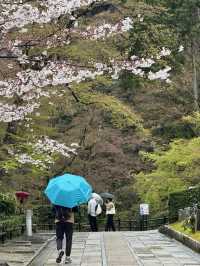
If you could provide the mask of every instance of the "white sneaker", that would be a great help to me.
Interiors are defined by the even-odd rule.
[[[65,264],[69,264],[72,263],[72,259],[70,257],[66,257],[65,260]]]
[[[64,252],[65,251],[61,250],[59,251],[58,252],[58,257],[56,259],[56,263],[60,263],[62,260],[63,254],[64,256]]]

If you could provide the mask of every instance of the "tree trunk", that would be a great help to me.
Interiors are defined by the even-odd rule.
[[[198,82],[198,75],[197,71],[198,61],[198,52],[199,46],[198,39],[199,39],[198,35],[193,36],[192,34],[191,38],[192,42],[191,41],[192,47],[191,47],[192,52],[192,56],[193,72],[193,89],[194,99],[195,111],[198,111],[199,113],[199,102],[198,104],[199,99]],[[199,7],[196,6],[196,8],[194,8],[193,13],[192,15],[195,17],[196,25],[198,25],[200,17],[200,11]]]
[[[194,50],[196,49],[193,49],[193,51],[194,51],[192,55],[193,71],[193,88],[194,100],[195,110],[198,111],[199,111],[199,106],[198,102],[199,98],[198,86],[197,75],[197,69],[196,54]]]

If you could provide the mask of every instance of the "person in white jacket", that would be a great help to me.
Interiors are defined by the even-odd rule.
[[[114,232],[115,231],[115,227],[114,223],[113,218],[116,213],[115,206],[112,200],[113,199],[107,199],[106,204],[105,202],[106,208],[106,212],[107,220],[105,228],[105,231],[111,231],[111,228]]]
[[[97,222],[97,218],[96,218],[97,216],[96,211],[98,204],[97,200],[96,199],[92,197],[89,201],[88,204],[88,216],[90,227],[92,232],[97,232],[98,230]]]

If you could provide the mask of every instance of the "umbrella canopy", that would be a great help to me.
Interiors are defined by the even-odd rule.
[[[102,197],[98,194],[96,193],[92,193],[92,198],[95,198],[97,202],[101,205],[103,205],[103,201]]]
[[[91,197],[92,188],[84,178],[80,176],[69,174],[64,174],[64,175],[54,178],[50,180],[47,187],[44,192],[51,202],[52,204],[72,208],[88,201]]]
[[[28,196],[30,195],[30,193],[23,191],[17,191],[15,194],[17,198],[21,199],[25,199],[29,197]]]
[[[102,193],[100,193],[100,195],[102,198],[109,199],[113,199],[114,197],[114,195],[110,193],[106,192]]]
[[[29,197],[30,193],[23,191],[17,191],[15,194],[17,198],[21,204],[24,203],[25,200]]]

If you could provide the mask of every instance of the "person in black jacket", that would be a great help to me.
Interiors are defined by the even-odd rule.
[[[72,261],[70,257],[71,253],[72,243],[73,230],[74,218],[74,212],[78,212],[78,207],[76,207],[72,208],[72,209],[56,205],[52,208],[55,216],[56,230],[56,239],[57,245],[58,255],[56,259],[56,263],[60,263],[64,254],[63,247],[63,239],[65,234],[66,241],[65,256],[66,254],[65,263],[66,264],[71,263]]]

